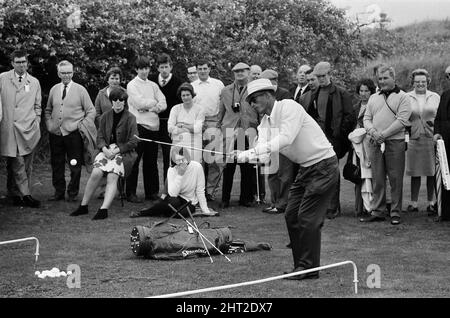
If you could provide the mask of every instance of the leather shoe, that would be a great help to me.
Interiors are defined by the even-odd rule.
[[[268,211],[274,208],[274,206],[269,206],[267,207],[263,209],[262,208],[262,212],[266,213]]]
[[[61,201],[65,199],[65,198],[64,194],[60,195],[56,195],[55,193],[55,195],[49,198],[48,201]]]
[[[319,277],[319,273],[317,270],[316,272],[312,272],[303,274],[296,275],[294,276],[286,277],[283,279],[290,280],[295,280],[314,279],[318,279]],[[302,267],[298,267],[293,270],[294,271],[288,272],[284,272],[284,274],[288,274],[296,272],[298,272],[306,270],[306,269]]]
[[[140,203],[144,202],[140,199],[134,194],[133,195],[129,195],[127,198],[128,203],[129,202],[136,203]]]
[[[408,205],[407,210],[407,212],[419,212],[418,207],[413,207],[412,205]]]
[[[23,199],[24,205],[30,207],[35,208],[39,208],[40,206],[40,201],[39,201],[35,199],[30,195],[27,195],[23,197]]]
[[[396,225],[400,224],[400,217],[398,216],[392,216],[391,219],[391,223],[392,225]]]
[[[207,202],[211,202],[215,200],[214,199],[211,194],[207,193],[206,192],[205,197],[207,201]]]
[[[96,220],[105,219],[108,217],[107,209],[99,209],[92,219],[92,220]]]
[[[13,205],[16,206],[25,206],[25,204],[22,198],[23,197],[17,196],[13,196],[12,198],[11,196],[13,203]]]
[[[271,209],[265,212],[265,213],[270,214],[280,214],[284,213],[284,210],[276,208],[277,207],[275,207]]]
[[[329,209],[328,209],[326,213],[326,217],[329,219],[333,219],[339,216],[341,212],[340,213],[340,208],[335,209],[337,210]]]
[[[370,215],[369,217],[365,217],[360,219],[360,222],[377,222],[384,221],[385,219],[385,217]]]
[[[77,216],[81,215],[88,214],[88,206],[86,205],[80,205],[75,211],[70,214],[70,216]]]

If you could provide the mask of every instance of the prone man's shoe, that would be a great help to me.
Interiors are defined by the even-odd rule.
[[[39,201],[35,199],[30,195],[25,195],[23,198],[24,205],[28,207],[35,208],[39,208],[40,206],[40,201]]]
[[[81,215],[88,214],[88,206],[86,205],[80,205],[75,211],[70,214],[70,216],[77,216]]]
[[[108,217],[107,209],[102,209],[100,208],[97,212],[92,219],[92,220],[96,220],[105,219]]]
[[[135,194],[131,194],[133,195],[129,195],[127,198],[128,203],[129,202],[136,203],[141,203],[143,202],[141,198],[140,200]]]

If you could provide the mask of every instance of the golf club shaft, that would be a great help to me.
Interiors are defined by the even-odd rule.
[[[212,264],[213,262],[213,260],[205,243],[202,237],[202,236],[199,235],[203,245],[211,261]],[[199,230],[199,229],[193,217],[189,208],[189,206],[186,207],[189,215],[194,225],[197,230],[198,232]]]
[[[229,154],[221,152],[203,149],[185,145],[181,144],[175,144],[158,141],[157,141],[150,139],[140,138],[139,136],[135,135],[135,137],[139,140],[157,143],[160,144],[171,146],[177,146],[185,148],[189,148],[193,150],[201,151],[206,152],[217,154],[229,157],[235,156],[233,154]]]
[[[177,211],[178,215],[190,226],[195,230],[196,230],[198,234],[204,238],[210,245],[222,255],[230,262],[232,261],[225,255],[206,237],[197,229],[193,227],[193,225],[179,212],[170,204],[169,205],[169,206],[172,210]]]

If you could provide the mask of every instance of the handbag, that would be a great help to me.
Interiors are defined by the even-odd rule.
[[[362,183],[361,175],[361,171],[360,167],[354,164],[353,163],[353,149],[351,148],[348,153],[347,161],[343,169],[343,178],[357,185]]]

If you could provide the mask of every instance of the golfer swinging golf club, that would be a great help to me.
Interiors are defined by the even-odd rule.
[[[239,161],[244,162],[274,152],[280,152],[294,162],[300,165],[298,174],[290,189],[285,217],[292,248],[294,263],[293,273],[320,266],[321,230],[328,205],[337,182],[339,174],[337,158],[332,146],[319,126],[300,104],[290,99],[275,101],[275,88],[268,79],[258,79],[249,83],[247,101],[263,118],[258,128],[259,133],[266,129],[271,129],[270,136],[267,140],[259,140],[255,147],[246,151],[236,153]],[[298,280],[320,277],[318,271],[289,277],[285,279]]]

